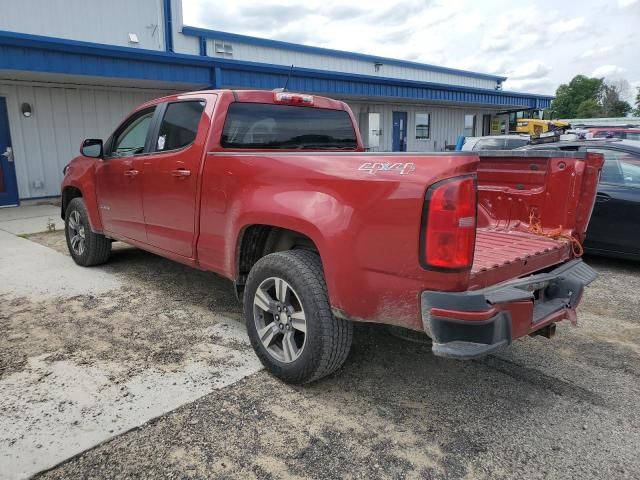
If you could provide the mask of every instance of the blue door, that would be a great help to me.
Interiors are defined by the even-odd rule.
[[[6,103],[5,97],[0,97],[0,207],[18,205],[18,195],[13,152],[10,136]]]
[[[393,111],[393,128],[392,151],[407,151],[407,112],[399,112]]]

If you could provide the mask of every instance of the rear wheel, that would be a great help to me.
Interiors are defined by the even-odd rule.
[[[332,373],[344,363],[350,350],[352,338],[352,324],[348,321],[334,317],[331,311],[320,258],[316,253],[304,250],[293,250],[267,255],[258,261],[249,274],[244,295],[244,311],[248,334],[255,351],[265,367],[274,375],[286,382],[297,384],[312,382]]]
[[[90,266],[104,263],[108,260],[111,250],[111,240],[100,234],[94,233],[91,229],[87,212],[82,198],[78,197],[71,200],[66,210],[65,217],[65,233],[68,249],[71,256],[78,265],[85,266]]]

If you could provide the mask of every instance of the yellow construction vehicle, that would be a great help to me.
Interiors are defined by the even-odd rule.
[[[543,133],[554,132],[562,133],[571,126],[569,123],[555,120],[546,120],[530,118],[522,118],[517,120],[516,127],[516,132],[522,134],[527,134],[533,136],[538,136]]]

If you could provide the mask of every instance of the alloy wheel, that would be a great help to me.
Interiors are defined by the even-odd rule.
[[[278,277],[270,277],[261,282],[256,291],[253,302],[253,315],[258,336],[263,346],[272,357],[283,363],[290,363],[296,360],[302,353],[305,346],[307,325],[304,309],[297,294],[288,282]]]
[[[82,256],[85,250],[86,244],[85,231],[85,227],[82,222],[80,214],[77,210],[73,210],[69,215],[68,226],[69,242],[74,253],[78,256]]]

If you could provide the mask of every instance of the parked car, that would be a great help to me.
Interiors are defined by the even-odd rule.
[[[217,90],[175,95],[148,102],[136,109],[104,143],[98,139],[84,140],[79,156],[66,167],[62,187],[62,209],[69,252],[76,263],[85,267],[108,261],[112,240],[119,240],[191,266],[217,273],[233,281],[243,305],[248,334],[255,351],[268,370],[285,381],[305,384],[339,369],[350,351],[353,321],[384,323],[426,332],[433,340],[432,352],[440,356],[467,360],[492,353],[531,333],[550,337],[557,321],[573,318],[584,287],[596,277],[593,270],[576,257],[567,238],[548,238],[522,227],[531,214],[522,200],[539,214],[541,229],[563,225],[563,236],[581,240],[586,230],[602,162],[601,156],[556,152],[500,152],[482,157],[468,152],[429,154],[365,152],[351,110],[344,102],[316,96],[286,92]],[[542,177],[528,167],[530,163],[549,173]],[[569,177],[576,188],[562,187]]]
[[[572,142],[560,142],[552,144],[524,147],[529,150],[544,150],[594,152],[603,154],[605,161],[600,180],[594,208],[587,232],[584,250],[594,254],[640,260],[640,141],[622,140],[587,140]]]
[[[462,147],[462,151],[498,150],[511,150],[528,144],[529,140],[529,135],[495,135],[493,136],[471,137],[465,138],[465,141]]]
[[[640,128],[612,127],[600,127],[596,128],[588,128],[587,138],[615,138],[640,141]]]

